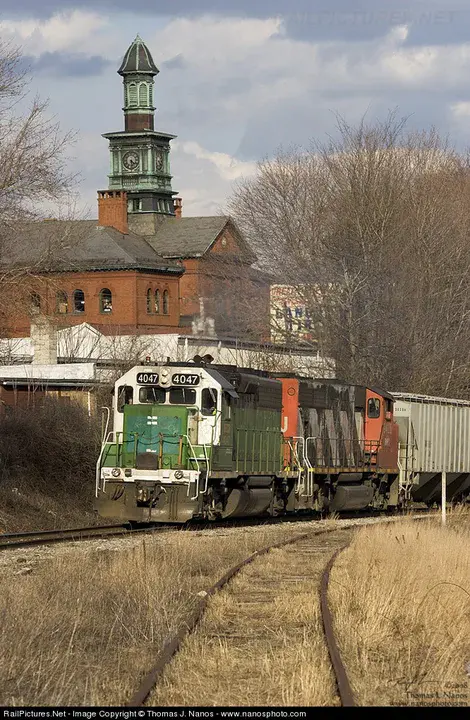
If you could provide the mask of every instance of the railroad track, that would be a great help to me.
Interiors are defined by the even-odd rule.
[[[63,529],[35,531],[23,533],[9,533],[0,535],[0,550],[33,546],[54,544],[64,542],[71,542],[88,540],[94,538],[117,537],[125,535],[140,533],[147,533],[161,531],[170,529],[166,527],[157,527],[133,528],[128,524],[115,524],[113,525],[93,526]]]
[[[256,619],[256,612],[253,621],[253,633],[261,632],[258,639],[262,642],[267,633],[271,644],[276,636],[276,628],[269,628],[268,621],[276,605],[276,595],[283,584],[299,583],[300,593],[307,585],[311,598],[315,597],[315,589],[321,587],[320,598],[325,637],[337,686],[338,704],[345,706],[355,705],[347,676],[338,651],[328,608],[327,594],[329,574],[332,564],[338,553],[347,546],[357,525],[336,529],[323,529],[298,535],[293,538],[275,543],[255,552],[230,570],[202,595],[200,602],[191,615],[186,618],[177,634],[168,641],[157,658],[155,664],[127,705],[134,707],[143,706],[148,699],[153,707],[168,705],[168,697],[160,694],[155,686],[188,634],[194,630],[202,618],[211,598],[215,596],[248,566],[252,566],[249,581],[249,589],[243,584],[237,589],[230,586],[227,590],[234,604],[233,616],[229,610],[222,628],[214,628],[212,636],[216,646],[223,642],[233,645],[232,649],[243,653],[243,642],[253,640],[251,629],[246,636],[238,627],[237,615],[248,608],[248,612],[265,607],[268,614]],[[281,548],[287,555],[285,569],[272,577],[270,573],[268,553]],[[198,689],[211,686],[210,670],[205,670],[206,661],[199,668],[201,675]],[[317,570],[312,570],[312,558],[318,554],[322,556],[322,573],[320,578]],[[228,669],[227,688],[235,683],[233,670]],[[199,700],[193,704],[208,705],[213,704],[199,696]],[[238,705],[236,698],[230,697],[225,705]],[[213,667],[214,663],[208,663],[206,667]],[[246,678],[243,672],[245,687],[246,692]]]
[[[152,533],[173,530],[190,530],[194,531],[210,529],[241,526],[241,527],[265,524],[270,525],[280,523],[295,523],[310,522],[315,518],[311,515],[299,516],[291,516],[287,515],[274,518],[252,518],[222,521],[217,523],[198,521],[193,523],[179,524],[163,524],[147,525],[143,527],[134,527],[129,523],[123,523],[107,525],[48,530],[42,530],[19,533],[8,533],[0,534],[0,551],[13,548],[54,544],[64,542],[76,542],[96,538],[115,537],[140,533]],[[357,514],[352,517],[369,517]]]
[[[282,584],[299,583],[299,594],[306,593],[312,604],[319,595],[319,632],[334,681],[329,691],[333,701],[319,703],[354,707],[355,701],[346,670],[342,662],[328,604],[328,589],[331,570],[339,554],[349,545],[354,532],[360,525],[351,523],[340,528],[324,528],[300,534],[292,538],[275,543],[255,552],[230,570],[205,592],[199,594],[200,600],[194,610],[182,623],[179,632],[168,640],[158,655],[154,664],[126,705],[130,707],[148,706],[189,705],[213,705],[240,706],[239,697],[249,699],[250,672],[243,665],[239,668],[227,668],[225,691],[219,687],[216,703],[211,695],[214,679],[213,671],[224,666],[224,658],[208,659],[204,654],[204,660],[196,667],[194,657],[209,651],[212,642],[216,652],[222,643],[243,658],[249,658],[251,653],[256,652],[251,645],[245,653],[243,643],[252,640],[266,641],[267,634],[272,653],[276,654],[276,634],[279,629],[275,624],[270,628]],[[215,621],[208,621],[203,631],[204,640],[188,651],[192,658],[189,669],[182,664],[172,675],[170,661],[178,662],[176,655],[187,638],[203,620],[210,601],[219,599],[224,589],[229,598],[223,608],[223,622],[217,627],[217,617],[221,618],[221,607],[214,611]],[[274,550],[281,550],[286,554],[285,565],[272,576],[268,554]],[[188,670],[194,679],[196,672],[200,675],[197,685],[197,697],[186,698]],[[239,615],[248,608],[257,610],[251,617],[252,627],[246,623],[243,630],[239,630]],[[258,670],[266,659],[261,657],[253,669],[255,695],[262,681]],[[236,587],[236,581],[250,568],[248,581]],[[239,676],[243,685],[237,698],[237,690],[232,692]],[[181,701],[178,688],[180,681],[185,701]],[[165,672],[165,688],[158,684]],[[430,514],[421,515],[414,519],[423,519]],[[317,558],[321,558],[321,569],[318,568]],[[252,705],[264,705],[256,699]],[[306,697],[304,705],[312,704]],[[294,700],[291,704],[303,704]]]

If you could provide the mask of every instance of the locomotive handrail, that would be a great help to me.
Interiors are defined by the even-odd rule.
[[[101,461],[107,444],[112,441],[113,432],[111,430],[103,440],[98,459],[96,464],[95,483],[95,497],[97,497],[100,489],[104,492],[105,489],[106,479],[104,476],[102,486],[100,481],[101,479]]]
[[[210,468],[210,459],[207,444],[205,443],[193,445],[187,434],[183,435],[186,439],[191,453],[190,460],[195,461],[198,477],[195,483],[195,495],[190,497],[190,490],[191,482],[188,483],[187,495],[191,500],[196,501],[201,491],[203,493],[207,492]],[[204,490],[200,491],[199,486],[199,475],[201,471],[199,463],[199,459],[206,463],[206,474]],[[204,457],[200,457],[196,455],[195,448],[199,448],[198,447],[203,449]]]
[[[199,465],[198,458],[196,454],[188,434],[184,434],[185,439],[186,439],[191,453],[190,460],[194,460],[196,464],[196,469],[199,475],[200,470]],[[190,491],[191,481],[188,482],[187,496],[192,500],[197,499],[198,495],[198,477],[195,481],[196,494],[194,497],[190,496]]]
[[[297,441],[296,443],[297,451],[299,447],[299,443],[301,443],[302,463],[301,471],[298,477],[298,492],[300,497],[305,497],[305,482],[300,483],[300,479],[302,476],[302,471],[304,471],[303,465],[306,465],[305,444],[305,438],[302,436],[293,436],[291,440]],[[298,458],[298,451],[297,456]]]
[[[302,476],[302,467],[299,456],[297,451],[297,447],[292,444],[290,439],[288,439],[288,445],[290,448],[293,458],[297,465],[297,492],[299,492],[301,476]]]
[[[313,466],[308,456],[308,441],[318,439],[314,436],[309,436],[305,439],[304,450],[304,460],[307,470],[307,497],[313,497]]]
[[[110,408],[106,406],[102,406],[101,408],[102,412],[102,422],[103,420],[104,412],[102,411],[106,411],[106,420],[104,426],[104,430],[102,427],[102,435],[101,439],[102,443],[103,441],[106,436],[108,432],[108,428],[110,419]]]
[[[206,476],[205,481],[204,490],[201,490],[202,494],[206,493],[208,488],[210,469],[210,458],[208,454],[207,444],[203,444],[203,448],[205,457],[206,467]]]

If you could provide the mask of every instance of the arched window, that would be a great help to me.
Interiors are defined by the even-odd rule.
[[[160,292],[157,288],[155,291],[154,300],[154,307],[155,313],[159,313],[161,312],[160,305]]]
[[[111,290],[107,288],[103,288],[100,292],[100,312],[104,313],[108,313],[112,312],[112,294]]]
[[[147,291],[147,313],[152,313],[152,290],[149,288]]]
[[[74,291],[73,295],[74,313],[81,313],[85,311],[85,293],[80,289]]]
[[[148,93],[147,84],[145,83],[140,83],[139,88],[139,105],[142,105],[147,106],[148,104]]]
[[[41,299],[39,294],[35,292],[31,292],[30,298],[31,306],[31,310],[33,313],[37,313],[40,311],[41,307]]]
[[[168,290],[164,290],[163,295],[163,304],[162,302],[163,308],[163,312],[164,316],[169,314],[169,294]]]
[[[137,106],[138,102],[137,87],[136,83],[131,83],[128,87],[128,105],[131,106]]]
[[[56,294],[56,311],[61,314],[66,314],[68,311],[68,297],[66,291],[58,291]]]

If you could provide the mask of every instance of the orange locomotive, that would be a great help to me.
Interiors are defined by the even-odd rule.
[[[278,375],[282,388],[284,460],[286,469],[298,468],[298,477],[296,494],[298,507],[337,511],[359,509],[372,505],[380,508],[398,504],[398,427],[393,418],[393,398],[389,393],[372,388],[350,385],[337,380],[320,380]]]

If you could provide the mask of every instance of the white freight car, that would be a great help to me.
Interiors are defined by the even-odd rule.
[[[399,443],[400,493],[403,498],[431,504],[441,499],[441,479],[445,478],[447,499],[456,501],[467,498],[470,494],[470,401],[458,400],[404,393],[394,392],[394,417],[399,427]]]

